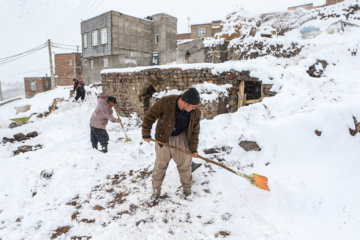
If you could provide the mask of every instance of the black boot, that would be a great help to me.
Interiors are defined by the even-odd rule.
[[[107,153],[108,151],[107,146],[109,145],[107,144],[103,144],[102,146],[102,150],[100,150],[104,153]]]
[[[98,149],[97,144],[92,144],[93,149]]]

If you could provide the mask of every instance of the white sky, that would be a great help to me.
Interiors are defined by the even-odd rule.
[[[0,39],[0,59],[21,53],[32,49],[44,43],[50,38],[54,43],[73,45],[81,45],[80,22],[110,10],[114,10],[129,15],[141,18],[161,12],[167,13],[178,18],[178,33],[188,32],[188,17],[190,17],[190,24],[206,23],[215,20],[223,20],[226,15],[234,10],[237,5],[253,13],[260,13],[285,10],[289,7],[311,2],[318,6],[324,4],[325,0],[304,1],[300,0],[276,0],[271,2],[267,0],[255,0],[251,1],[237,0],[196,0],[184,0],[177,2],[165,0],[135,0],[131,1],[117,0],[61,0],[56,1],[42,0],[20,0],[14,1],[0,0],[0,21],[2,32],[6,33]],[[3,83],[12,82],[23,82],[23,77],[42,76],[49,73],[49,63],[48,50],[45,48],[37,52],[21,59],[8,63],[0,65],[0,79]],[[77,49],[72,49],[51,49],[56,53],[72,52]]]

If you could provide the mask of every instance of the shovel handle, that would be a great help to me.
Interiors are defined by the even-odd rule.
[[[209,159],[201,156],[202,155],[198,155],[198,157],[207,162],[214,164],[223,168],[235,174],[239,175],[238,173],[231,169],[219,163]],[[160,141],[150,138],[150,141],[152,141],[162,145],[166,146],[170,148],[176,149],[176,150],[184,152],[184,153],[189,155],[193,154],[189,152],[184,149],[175,147],[176,146],[169,145]],[[241,174],[240,176],[242,176]]]

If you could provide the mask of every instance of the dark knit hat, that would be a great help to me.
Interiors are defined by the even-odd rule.
[[[181,96],[181,99],[187,103],[193,105],[198,105],[200,102],[200,96],[198,91],[194,88],[189,88],[188,90],[184,92]]]
[[[111,96],[110,96],[107,98],[107,102],[111,101],[112,102],[116,104],[117,102],[115,97]]]

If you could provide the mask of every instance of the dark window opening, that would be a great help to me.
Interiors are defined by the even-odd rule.
[[[151,85],[150,85],[144,90],[145,91],[141,94],[140,99],[143,103],[144,113],[146,113],[146,112],[150,107],[150,100],[152,96],[156,91],[154,87]]]
[[[252,100],[261,98],[261,84],[260,82],[246,81],[245,84],[245,88],[244,92],[246,95],[246,100]]]

